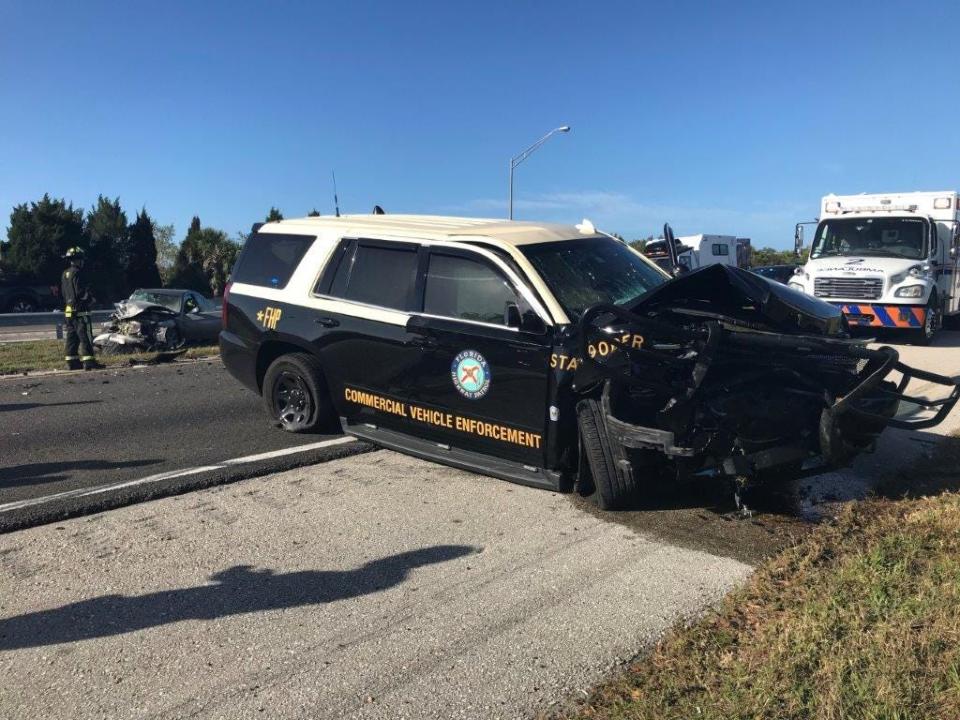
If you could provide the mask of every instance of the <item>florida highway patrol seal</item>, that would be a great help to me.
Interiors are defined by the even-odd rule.
[[[489,366],[485,358],[478,352],[474,350],[463,350],[453,360],[451,366],[451,375],[453,383],[458,392],[465,397],[472,400],[479,399],[485,396],[491,385],[491,375]]]

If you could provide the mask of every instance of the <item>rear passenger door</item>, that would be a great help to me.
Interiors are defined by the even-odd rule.
[[[407,327],[423,350],[412,395],[415,402],[411,420],[419,426],[418,434],[455,448],[479,452],[538,467],[543,466],[547,409],[549,342],[545,324],[501,267],[482,253],[466,249],[433,247],[423,253],[418,312],[410,320]],[[507,304],[515,305],[530,321],[527,330],[508,326]]]
[[[405,327],[415,304],[419,253],[418,244],[359,238],[343,240],[335,250],[327,270],[320,279],[315,294],[338,301],[325,311],[316,313],[314,344],[322,362],[333,402],[339,414],[351,423],[366,423],[405,432],[410,430],[402,405],[411,395],[416,368],[423,353]]]

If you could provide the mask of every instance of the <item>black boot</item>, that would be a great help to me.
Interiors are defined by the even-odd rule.
[[[71,371],[75,370],[79,370],[83,367],[81,363],[78,359],[67,359],[67,367],[66,369]]]
[[[92,360],[87,360],[83,361],[83,369],[86,371],[90,370],[103,369],[106,367],[94,359]]]

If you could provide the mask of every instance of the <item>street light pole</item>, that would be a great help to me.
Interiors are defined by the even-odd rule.
[[[559,132],[566,133],[570,131],[570,126],[561,126],[550,131],[522,152],[510,160],[509,167],[509,194],[508,205],[509,219],[513,220],[513,178],[515,168],[525,160],[554,134]]]

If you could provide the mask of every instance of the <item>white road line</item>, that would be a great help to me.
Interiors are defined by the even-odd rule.
[[[87,488],[81,488],[8,503],[0,504],[0,514],[65,499],[82,498],[116,491],[122,489],[146,485],[177,478],[288,455],[354,442],[357,438],[346,436],[323,441],[223,461],[218,464],[171,471],[148,476],[142,478]]]

